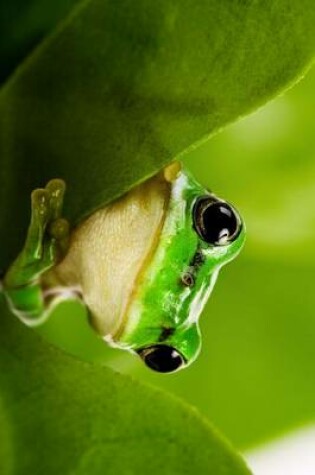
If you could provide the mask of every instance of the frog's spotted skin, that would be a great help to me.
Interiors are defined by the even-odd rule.
[[[24,248],[5,276],[3,284],[4,291],[13,312],[27,324],[35,326],[45,320],[61,299],[78,298],[88,307],[91,323],[102,338],[112,345],[139,354],[149,367],[160,372],[170,372],[186,366],[196,358],[201,346],[201,340],[198,322],[201,312],[213,288],[220,268],[238,254],[244,242],[245,234],[244,226],[235,209],[203,187],[176,161],[160,173],[132,190],[116,201],[94,213],[70,233],[68,224],[62,217],[62,208],[65,185],[62,180],[51,180],[44,189],[35,190],[32,195],[32,216]]]

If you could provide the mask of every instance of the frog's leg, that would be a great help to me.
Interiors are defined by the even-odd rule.
[[[56,264],[66,252],[69,238],[69,223],[61,217],[65,187],[64,180],[54,179],[49,182],[45,188],[33,190],[31,197],[31,219],[24,246],[21,252],[5,274],[3,282],[3,289],[13,313],[19,317],[24,323],[34,326],[40,324],[48,317],[53,305],[53,300],[51,296],[46,298],[40,283],[41,275]]]

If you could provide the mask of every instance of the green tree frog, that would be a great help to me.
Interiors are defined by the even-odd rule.
[[[31,197],[31,219],[23,250],[4,276],[3,289],[13,313],[29,326],[36,326],[45,321],[59,302],[66,299],[80,299],[87,308],[91,325],[103,339],[111,345],[138,354],[149,368],[163,373],[172,372],[185,367],[195,360],[202,346],[198,322],[200,314],[213,288],[220,268],[239,253],[245,238],[244,224],[235,208],[200,185],[179,162],[174,162],[152,178],[132,189],[122,197],[95,212],[72,230],[62,213],[65,185],[62,179],[53,179],[42,189],[33,190]]]

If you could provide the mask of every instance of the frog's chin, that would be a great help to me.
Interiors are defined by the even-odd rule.
[[[111,335],[109,334],[102,337],[102,339],[111,347],[125,350],[129,351],[133,353],[137,353],[136,352],[132,347],[133,346],[122,343],[118,340],[117,340]]]

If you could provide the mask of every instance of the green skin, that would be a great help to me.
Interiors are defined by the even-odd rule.
[[[193,210],[194,204],[199,197],[212,195],[195,180],[186,169],[181,175],[172,191],[169,206],[157,249],[152,260],[146,270],[139,286],[133,302],[135,318],[129,317],[124,329],[119,338],[119,346],[134,350],[149,347],[155,344],[161,344],[171,346],[184,356],[187,366],[195,360],[201,350],[201,336],[198,323],[199,316],[213,289],[220,268],[238,255],[245,241],[245,226],[241,223],[241,231],[235,240],[229,244],[222,246],[211,246],[200,238],[193,226]],[[189,286],[183,282],[187,273],[193,280]]]
[[[220,268],[236,257],[243,245],[245,238],[245,227],[240,223],[241,231],[233,242],[218,246],[210,246],[196,232],[193,222],[193,205],[199,197],[212,194],[204,188],[185,170],[181,172],[171,188],[170,200],[156,250],[138,282],[135,294],[127,310],[124,323],[118,335],[104,337],[111,345],[134,352],[158,344],[171,346],[183,356],[186,362],[186,366],[196,359],[201,347],[201,338],[198,321],[201,312],[211,292]],[[62,216],[62,209],[65,186],[64,181],[56,179],[49,182],[45,189],[35,190],[32,194],[32,216],[23,250],[6,273],[3,284],[5,294],[12,310],[20,319],[29,325],[37,325],[45,320],[60,301],[74,296],[67,292],[44,292],[41,286],[41,275],[54,266],[66,255],[69,236],[69,224]]]

